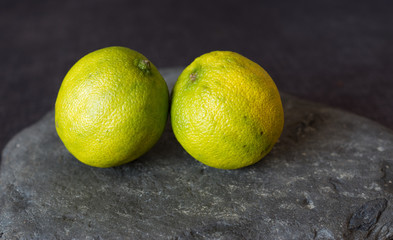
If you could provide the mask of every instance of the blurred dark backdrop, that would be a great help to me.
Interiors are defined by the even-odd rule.
[[[351,1],[331,0],[309,1],[169,1],[81,0],[61,1],[43,0],[27,1],[1,0],[0,8],[0,150],[4,147],[7,141],[17,132],[36,121],[54,107],[56,96],[62,80],[68,69],[82,56],[97,49],[113,45],[122,45],[143,53],[159,68],[188,65],[197,56],[213,50],[231,50],[240,53],[258,63],[268,71],[281,91],[359,114],[393,129],[393,0],[369,1]]]

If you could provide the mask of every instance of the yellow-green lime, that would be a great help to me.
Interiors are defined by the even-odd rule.
[[[132,161],[147,152],[158,140],[162,134],[167,120],[169,101],[167,85],[155,66],[143,55],[133,50],[123,47],[107,47],[88,54],[79,60],[67,73],[60,87],[55,106],[55,121],[57,133],[66,147],[77,159],[86,164],[97,167],[110,167],[120,165]]]
[[[222,169],[236,169],[256,163],[268,153],[279,138],[283,129],[284,115],[280,95],[274,82],[265,70],[259,65],[239,54],[228,51],[215,51],[203,55],[195,59],[180,75],[172,91],[171,122],[174,133],[177,139],[183,147],[192,157],[209,166]]]

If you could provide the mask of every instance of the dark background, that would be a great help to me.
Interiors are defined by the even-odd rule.
[[[240,53],[258,63],[268,71],[281,91],[356,113],[376,121],[393,129],[393,1],[350,1],[332,0],[310,1],[159,1],[92,0],[56,1],[28,1],[0,0],[0,150],[4,147],[7,141],[20,130],[36,121],[54,107],[56,96],[62,80],[69,68],[82,56],[97,49],[114,45],[122,45],[138,51],[145,55],[159,68],[188,65],[197,56],[213,50],[230,50]]]

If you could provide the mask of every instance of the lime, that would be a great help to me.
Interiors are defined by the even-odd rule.
[[[203,55],[194,60],[180,75],[172,91],[171,120],[173,130],[177,139],[186,151],[197,160],[209,166],[222,169],[236,169],[256,163],[268,153],[277,141],[283,129],[284,115],[280,96],[275,84],[266,71],[256,63],[239,54],[228,51],[215,51]]]
[[[110,167],[120,165],[132,161],[147,152],[158,140],[163,132],[167,119],[169,104],[168,88],[163,78],[153,64],[143,55],[133,50],[123,47],[107,47],[88,54],[79,60],[69,71],[62,82],[55,105],[55,121],[57,133],[67,149],[79,160],[85,164],[97,167]]]

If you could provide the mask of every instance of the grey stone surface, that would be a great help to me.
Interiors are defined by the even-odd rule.
[[[187,154],[176,140],[168,123],[165,133],[155,147],[139,159],[124,166],[106,169],[93,168],[82,164],[69,154],[57,136],[54,126],[54,113],[50,112],[40,121],[16,135],[7,145],[3,152],[0,173],[0,239],[393,239],[393,135],[392,131],[364,118],[282,94],[285,113],[285,127],[280,141],[264,159],[255,165],[237,170],[219,170],[202,165]],[[163,73],[171,88],[179,73],[179,69],[165,69]]]

